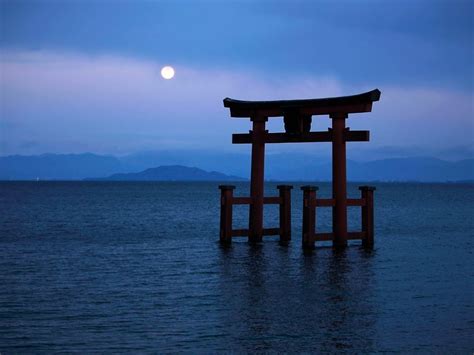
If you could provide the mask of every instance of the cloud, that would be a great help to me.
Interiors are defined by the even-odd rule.
[[[22,144],[33,140],[48,151],[71,152],[87,149],[99,153],[125,153],[144,149],[185,148],[230,149],[230,133],[249,130],[249,123],[245,120],[230,120],[228,111],[221,105],[224,97],[253,100],[307,98],[354,94],[377,87],[376,83],[369,83],[364,87],[353,87],[334,77],[317,77],[296,75],[289,80],[287,75],[281,78],[255,72],[176,66],[176,77],[168,82],[160,77],[160,67],[170,63],[115,56],[96,56],[48,51],[2,51],[0,55],[1,75],[0,80],[1,122],[10,122],[3,125],[2,146],[16,150],[2,153],[21,153]],[[372,130],[374,146],[395,145],[453,146],[472,143],[473,94],[426,87],[392,87],[381,87],[382,100],[374,105],[373,113],[350,116],[349,125],[354,128]],[[327,118],[314,118],[315,128],[324,129],[330,124]],[[269,125],[272,130],[282,129],[281,120],[276,119]]]

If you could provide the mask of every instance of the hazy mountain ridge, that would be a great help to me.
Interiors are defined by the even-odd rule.
[[[124,173],[114,174],[108,177],[102,178],[87,178],[84,180],[103,181],[245,181],[246,179],[240,177],[228,175],[213,171],[209,172],[203,170],[195,167],[188,167],[177,165],[173,165],[169,166],[161,166],[154,168],[150,168],[138,173]]]
[[[250,167],[250,155],[241,153],[221,153],[191,154],[187,152],[149,152],[122,157],[106,156],[89,153],[79,154],[46,154],[35,156],[23,156],[17,155],[0,157],[0,180],[75,180],[103,178],[118,174],[142,173],[150,168],[167,166],[196,167],[201,171],[232,176],[237,179],[248,178]],[[453,162],[429,157],[418,157],[416,158],[394,158],[360,162],[348,160],[347,165],[348,179],[354,181],[417,181],[426,182],[465,181],[474,180],[474,159],[466,159]],[[287,180],[326,181],[331,179],[332,169],[329,157],[323,158],[309,154],[287,153],[267,154],[265,164],[265,177],[270,180]],[[160,179],[179,180],[179,175],[161,173]],[[195,178],[200,179],[199,173]]]

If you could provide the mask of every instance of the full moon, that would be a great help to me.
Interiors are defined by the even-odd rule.
[[[173,78],[175,74],[174,68],[170,66],[166,66],[161,69],[161,75],[163,78],[168,80]]]

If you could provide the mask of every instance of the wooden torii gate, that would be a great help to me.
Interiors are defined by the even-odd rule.
[[[224,106],[230,109],[230,116],[250,118],[252,125],[252,130],[245,134],[232,134],[232,144],[252,144],[250,197],[233,197],[234,185],[220,185],[221,195],[220,242],[230,244],[232,237],[247,236],[250,243],[261,243],[263,235],[280,235],[280,242],[287,243],[291,238],[291,185],[279,185],[280,197],[264,197],[264,156],[266,143],[327,142],[332,142],[332,199],[316,199],[317,186],[303,186],[303,248],[313,248],[316,240],[333,240],[333,247],[346,247],[348,239],[361,239],[364,245],[369,247],[373,245],[374,230],[373,223],[373,195],[374,187],[361,186],[361,199],[347,199],[346,156],[346,142],[369,141],[369,131],[352,131],[345,125],[349,113],[371,112],[373,102],[379,100],[381,92],[377,89],[368,92],[351,96],[328,98],[297,100],[263,101],[241,101],[228,98],[224,99]],[[333,207],[333,233],[316,233],[316,207]],[[232,205],[249,204],[249,229],[232,229]],[[263,204],[280,204],[280,226],[276,228],[263,229]],[[347,206],[362,206],[362,232],[348,232],[347,223]],[[311,132],[312,115],[328,115],[332,120],[332,127],[325,131]],[[285,132],[277,133],[270,133],[264,128],[269,117],[284,117]]]

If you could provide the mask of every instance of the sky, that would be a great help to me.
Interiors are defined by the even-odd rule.
[[[374,104],[372,113],[350,115],[347,124],[353,129],[371,130],[371,143],[352,143],[369,159],[385,151],[387,156],[408,155],[431,155],[456,159],[472,156],[474,149],[474,63],[474,2],[467,0],[405,0],[261,1],[257,0],[223,1],[87,1],[0,0],[0,155],[91,152],[101,154],[124,155],[148,150],[241,151],[250,147],[231,145],[231,133],[249,131],[249,120],[231,118],[221,102],[226,97],[247,100],[309,98],[351,95],[379,88],[382,93],[380,101]],[[311,151],[317,149],[313,144],[269,146],[270,151]],[[324,130],[331,125],[327,116],[314,116],[312,130]],[[174,66],[176,74],[172,80],[163,80],[159,70],[166,65]],[[282,131],[283,125],[281,118],[270,118],[270,131]]]

